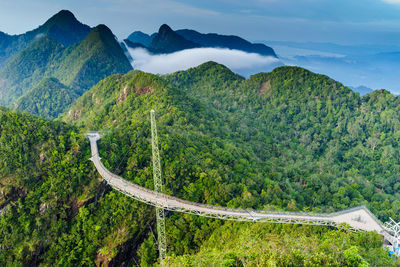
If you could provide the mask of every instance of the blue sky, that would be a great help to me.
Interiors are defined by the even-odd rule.
[[[246,0],[97,0],[0,0],[0,30],[12,34],[21,33],[34,28],[41,24],[52,15],[62,9],[70,9],[80,21],[93,26],[102,23],[108,25],[119,38],[124,38],[133,31],[140,30],[150,33],[155,32],[162,23],[168,23],[173,29],[190,28],[203,32],[214,32],[239,35],[250,40],[268,40],[330,42],[345,44],[389,44],[400,45],[400,0]]]

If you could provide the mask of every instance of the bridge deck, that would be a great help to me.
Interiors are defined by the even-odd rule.
[[[347,223],[353,230],[376,231],[386,236],[387,234],[380,221],[364,206],[354,208],[334,213],[328,213],[322,214],[314,213],[292,212],[282,212],[255,210],[234,209],[201,204],[184,200],[168,195],[156,192],[132,183],[110,172],[101,162],[98,152],[97,141],[101,138],[98,133],[92,132],[86,135],[90,139],[92,157],[91,158],[96,168],[102,177],[115,189],[138,200],[154,206],[163,208],[169,210],[228,220],[265,222],[282,223],[291,223],[336,226],[342,223]]]

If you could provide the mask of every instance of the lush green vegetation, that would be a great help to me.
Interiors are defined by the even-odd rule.
[[[41,90],[46,91],[50,88],[45,79],[49,77],[54,77],[65,87],[72,88],[68,91],[64,90],[55,92],[50,94],[71,99],[71,94],[77,95],[81,95],[102,79],[112,74],[119,73],[125,73],[132,69],[131,65],[125,55],[115,38],[112,32],[104,25],[99,25],[91,30],[84,40],[66,47],[57,37],[58,33],[53,39],[53,35],[39,35],[32,41],[11,60],[5,66],[0,72],[0,104],[10,106],[20,97],[24,97],[29,91],[36,90]],[[48,98],[49,103],[44,103],[35,107],[38,109],[34,114],[46,114],[49,110],[50,114],[45,117],[56,117],[59,113],[63,112],[68,105],[63,105],[55,104],[52,100]],[[48,23],[52,22],[52,25],[65,24],[64,20],[60,17],[58,20],[50,19]],[[31,102],[43,102],[43,99],[35,98]],[[23,106],[16,104],[23,110],[31,112],[32,108],[23,109]],[[31,93],[29,97],[37,97],[41,94]],[[54,105],[56,110],[51,109]]]
[[[387,220],[389,216],[399,221],[399,178],[400,164],[398,158],[399,151],[398,143],[400,134],[399,107],[399,99],[384,90],[376,91],[363,98],[337,82],[322,75],[317,75],[301,68],[289,67],[276,68],[272,73],[257,74],[246,80],[232,74],[229,70],[220,65],[209,63],[194,69],[172,75],[167,78],[180,88],[186,88],[190,95],[200,98],[212,108],[224,113],[234,137],[245,139],[254,154],[261,160],[268,178],[277,184],[277,194],[268,190],[266,194],[268,205],[274,204],[296,210],[330,211],[358,205],[365,204],[382,220]],[[263,194],[259,191],[250,191],[253,197]],[[261,203],[257,198],[255,203]]]
[[[72,195],[78,196],[84,192],[82,188],[93,182],[93,172],[85,161],[88,150],[88,146],[81,147],[83,136],[78,135],[75,128],[59,122],[52,122],[29,115],[8,111],[1,107],[0,114],[0,189],[2,193],[0,199],[0,205],[8,210],[4,217],[0,218],[0,241],[2,248],[0,255],[0,262],[9,264],[16,263],[32,263],[37,262],[38,252],[45,250],[69,227],[68,223],[69,205]]]
[[[90,149],[83,135],[78,133],[77,129],[60,122],[52,122],[29,115],[10,111],[0,108],[0,207],[6,209],[6,214],[0,217],[0,265],[37,265],[42,264],[47,266],[64,265],[93,265],[94,261],[107,262],[117,254],[117,247],[128,240],[133,241],[151,221],[151,209],[120,194],[111,191],[98,179],[98,175],[89,161]]]
[[[68,107],[77,99],[79,95],[72,89],[67,87],[61,83],[55,78],[44,78],[37,86],[16,101],[15,106],[17,109],[26,111],[32,114],[38,115],[44,118],[54,119]]]
[[[25,94],[39,83],[45,74],[48,62],[54,60],[54,54],[61,53],[63,49],[62,45],[46,36],[44,36],[32,42],[27,48],[22,51],[1,70],[0,75],[2,81],[1,92],[1,98],[0,103],[3,105],[8,105],[15,101],[16,99]]]
[[[91,29],[90,27],[79,22],[72,13],[66,10],[61,10],[42,25],[39,27],[33,30],[20,35],[10,35],[0,32],[0,70],[5,66],[7,62],[11,60],[16,54],[24,49],[33,41],[38,37],[45,35],[65,46],[69,46],[82,40],[88,35]]]
[[[137,86],[147,74],[133,72],[126,76],[109,78],[98,85],[75,103],[66,118],[71,121],[75,120],[91,129],[127,128],[129,124],[134,125],[145,116],[151,107],[156,107],[159,113],[161,140],[165,140],[163,146],[167,187],[174,194],[190,200],[235,207],[247,207],[263,209],[305,210],[314,211],[332,211],[364,204],[368,205],[380,219],[387,220],[389,215],[398,220],[398,194],[392,189],[397,181],[395,174],[399,164],[395,157],[381,163],[388,157],[381,143],[373,148],[375,158],[365,158],[363,163],[355,164],[357,158],[368,156],[360,154],[355,148],[363,144],[364,151],[369,150],[370,135],[374,131],[386,131],[387,141],[378,139],[387,146],[395,132],[397,123],[393,125],[392,132],[369,124],[370,118],[363,121],[363,127],[370,130],[363,139],[353,136],[352,120],[360,120],[362,106],[372,102],[366,98],[362,99],[347,88],[325,76],[317,75],[299,68],[280,68],[270,74],[260,74],[245,80],[222,66],[214,63],[207,63],[197,68],[165,77],[170,82],[182,90],[173,89],[162,77],[150,76],[157,84]],[[202,228],[196,218],[184,220],[178,229],[178,236],[172,250],[182,253],[192,252],[191,247],[199,246],[194,237],[190,237],[188,229]],[[152,92],[155,87],[164,93],[166,86],[171,95],[167,103],[161,101],[164,97],[156,93],[144,97],[142,92]],[[122,174],[126,177],[138,175],[133,171],[129,173],[129,158]],[[187,162],[189,166],[177,174],[173,172]],[[129,85],[130,74],[135,81],[135,87]],[[377,119],[381,118],[379,112],[370,112]],[[372,97],[379,97],[386,92],[376,92]],[[100,99],[105,99],[104,105],[96,105]],[[129,144],[124,139],[117,147]],[[181,126],[180,116],[187,117]],[[121,160],[116,151],[115,160]],[[382,181],[386,183],[386,187],[379,186]],[[178,105],[183,112],[175,111]],[[392,148],[397,150],[395,143],[391,143]],[[181,144],[186,149],[180,153]],[[188,100],[181,98],[189,94]],[[147,183],[151,188],[151,178]],[[113,92],[108,88],[117,88]]]
[[[398,134],[400,129],[398,99],[382,90],[363,98],[325,76],[317,75],[300,68],[286,67],[244,79],[223,66],[210,62],[193,69],[166,76],[158,76],[137,71],[113,75],[103,80],[77,100],[60,119],[67,123],[52,122],[27,115],[3,110],[0,119],[0,162],[6,162],[0,171],[0,183],[9,193],[0,195],[0,206],[10,209],[0,219],[0,241],[3,248],[0,252],[0,262],[31,265],[84,265],[103,264],[152,266],[158,260],[154,236],[154,210],[107,187],[87,160],[90,154],[88,143],[80,133],[90,130],[108,130],[99,142],[100,153],[106,167],[134,183],[151,188],[153,183],[151,157],[149,111],[156,108],[165,188],[165,192],[192,201],[232,207],[284,210],[331,211],[365,204],[383,221],[390,216],[399,221],[398,167]],[[236,223],[231,223],[172,212],[167,215],[168,262],[174,265],[240,266],[244,265],[313,266],[325,265],[342,266],[397,265],[382,248],[382,239],[377,233],[353,233],[343,229],[338,230],[321,227]],[[42,133],[46,128],[49,134]]]
[[[365,233],[349,234],[344,230],[332,231],[324,227],[315,227],[283,224],[279,225],[269,224],[233,223],[229,222],[216,230],[202,246],[197,254],[192,255],[170,256],[166,260],[168,266],[369,266],[389,266],[394,263],[387,257],[387,253],[382,247],[380,237],[372,233]]]

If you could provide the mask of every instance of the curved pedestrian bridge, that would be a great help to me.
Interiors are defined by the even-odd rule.
[[[260,222],[320,225],[332,226],[336,227],[345,222],[353,231],[374,231],[383,235],[385,239],[393,245],[397,246],[398,242],[397,234],[394,233],[378,220],[370,211],[367,207],[361,206],[333,213],[317,213],[295,212],[283,212],[259,210],[252,210],[236,209],[202,204],[184,200],[165,194],[156,192],[132,183],[115,174],[111,173],[102,163],[98,153],[97,141],[101,138],[100,134],[96,132],[91,132],[86,135],[90,141],[92,157],[90,159],[94,164],[97,170],[103,178],[110,186],[124,194],[142,202],[167,210],[226,220]]]

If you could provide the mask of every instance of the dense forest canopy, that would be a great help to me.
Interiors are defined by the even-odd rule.
[[[297,67],[280,67],[269,73],[261,73],[245,79],[219,64],[209,62],[195,68],[165,76],[154,75],[137,71],[109,76],[79,98],[58,120],[52,121],[3,109],[0,114],[0,162],[6,162],[0,166],[0,209],[6,206],[5,216],[0,217],[0,262],[20,264],[64,265],[123,264],[151,266],[158,260],[154,234],[155,213],[152,208],[112,190],[105,184],[88,159],[90,154],[89,143],[82,134],[89,130],[106,130],[99,144],[100,154],[106,167],[130,181],[153,189],[149,111],[155,108],[157,115],[165,192],[192,201],[222,206],[276,210],[296,210],[329,212],[364,204],[382,221],[392,218],[399,220],[399,148],[400,128],[398,99],[385,91],[377,91],[362,98],[334,80]],[[360,266],[368,264],[386,267],[395,264],[382,247],[382,238],[376,233],[351,233],[344,227],[337,230],[324,227],[274,225],[270,224],[226,223],[222,221],[172,212],[167,214],[168,263],[191,266],[199,262],[205,265],[241,266],[247,264],[306,265]]]

